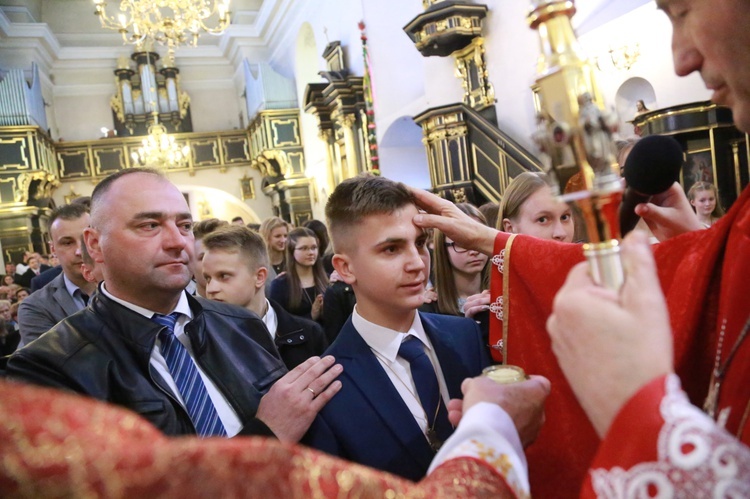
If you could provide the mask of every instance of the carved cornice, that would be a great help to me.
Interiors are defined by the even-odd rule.
[[[632,124],[640,129],[643,136],[655,134],[666,135],[693,130],[706,130],[710,128],[725,127],[734,127],[732,114],[730,108],[719,106],[708,101],[700,101],[667,108],[654,110],[638,115],[632,120]]]
[[[465,48],[473,38],[481,36],[481,21],[486,15],[488,10],[487,6],[454,1],[453,2],[443,1],[432,5],[422,14],[418,15],[403,28],[423,56],[447,56],[458,50]]]

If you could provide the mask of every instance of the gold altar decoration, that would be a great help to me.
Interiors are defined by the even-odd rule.
[[[125,43],[138,45],[149,39],[167,46],[171,52],[179,45],[196,46],[201,33],[220,34],[230,25],[229,0],[121,0],[119,8],[119,13],[115,16],[108,13],[106,0],[94,0],[95,12],[104,28],[116,30],[120,33]]]
[[[595,281],[609,288],[618,289],[623,282],[623,272],[619,254],[619,240],[620,235],[618,211],[622,196],[622,189],[612,136],[618,122],[615,114],[606,108],[594,75],[594,66],[585,56],[571,24],[571,18],[576,9],[571,0],[532,0],[532,7],[527,19],[530,26],[538,31],[541,49],[535,86],[539,105],[537,129],[532,137],[544,155],[544,168],[562,200],[575,202],[583,213],[590,243],[584,244],[584,254],[589,262],[592,275]]]
[[[460,78],[464,94],[464,103],[477,110],[484,109],[495,104],[495,95],[494,88],[490,82],[485,57],[484,38],[478,37],[473,39],[469,45],[463,49],[459,50],[452,54],[456,63],[456,76]]]

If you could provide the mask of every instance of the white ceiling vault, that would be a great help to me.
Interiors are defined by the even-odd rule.
[[[31,70],[31,60],[39,66],[45,98],[54,104],[54,97],[107,96],[114,92],[114,70],[120,57],[128,57],[134,50],[133,46],[124,44],[118,32],[100,27],[93,0],[0,0],[0,70],[13,68]],[[238,106],[244,87],[243,60],[250,64],[269,63],[286,78],[294,78],[294,51],[301,24],[311,22],[318,28],[319,43],[328,38],[326,26],[345,44],[359,44],[359,35],[356,28],[357,19],[340,18],[325,9],[339,4],[332,0],[231,0],[232,24],[221,36],[201,34],[197,47],[177,48],[176,65],[180,69],[184,88],[190,92],[214,92],[218,90],[234,92]],[[576,0],[577,14],[573,21],[581,34],[654,0]],[[368,5],[374,34],[376,27],[388,35],[379,38],[384,53],[388,52],[392,39],[402,41],[407,38],[401,29],[404,20],[419,13],[421,2],[416,1],[389,0],[388,5],[398,5],[400,23],[396,26],[381,26],[393,20],[373,13],[380,0],[345,0],[359,6],[350,12],[368,12],[363,6]],[[407,80],[416,88],[407,92],[417,104],[426,87],[418,78]],[[485,3],[499,14],[510,7],[505,0],[474,0],[474,3]],[[117,12],[120,0],[107,0],[109,12]],[[511,0],[517,10],[517,1],[531,5],[533,0]],[[394,62],[386,55],[382,65],[387,66]],[[435,61],[427,61],[431,68],[435,69]],[[214,105],[205,105],[209,111],[214,110]],[[520,29],[525,29],[523,21],[519,20]],[[395,54],[393,58],[398,65],[399,56]],[[164,54],[167,48],[160,48],[159,53]]]
[[[123,45],[120,35],[115,31],[102,28],[94,12],[93,0],[0,0],[0,48],[27,48],[33,43],[33,39],[41,39],[49,52],[46,58],[51,65],[56,60],[82,59],[91,61],[111,59],[113,53],[128,52],[129,48]],[[258,51],[259,60],[266,59],[268,47],[273,45],[273,39],[283,27],[283,21],[297,2],[293,0],[231,0],[232,23],[227,31],[219,37],[205,34],[200,37],[197,50],[181,49],[176,56],[181,58],[194,59],[222,56],[232,61],[237,54],[250,48]],[[652,0],[576,0],[578,12],[575,21],[579,31],[586,31]],[[116,12],[118,0],[109,0],[108,12]],[[254,59],[251,49],[245,56]]]
[[[132,53],[133,46],[124,44],[118,32],[100,27],[98,18],[94,14],[93,0],[0,0],[0,67],[16,67],[14,60],[36,60],[43,72],[54,78],[55,73],[74,66],[80,69],[113,68],[118,57]],[[231,0],[232,23],[224,34],[218,36],[206,34],[200,36],[197,48],[182,48],[177,50],[176,57],[180,66],[216,64],[218,59],[236,68],[244,57],[254,63],[267,59],[267,52],[294,0]],[[109,0],[107,9],[111,13],[116,13],[119,0]]]

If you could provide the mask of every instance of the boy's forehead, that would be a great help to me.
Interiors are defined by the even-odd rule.
[[[355,222],[351,222],[337,226],[333,224],[334,228],[330,234],[333,241],[334,245],[342,239],[348,239],[354,237],[355,240],[359,239],[361,235],[365,236],[372,235],[374,231],[381,232],[393,227],[394,223],[400,222],[408,220],[414,228],[419,228],[413,224],[413,218],[419,211],[415,204],[408,204],[387,212],[387,211],[371,213],[363,216]]]
[[[419,212],[415,205],[406,205],[390,212],[375,214],[365,218],[358,227],[372,235],[377,234],[384,238],[386,234],[397,232],[402,232],[406,229],[413,229],[419,234],[423,234],[423,229],[417,226],[413,222],[413,218]]]

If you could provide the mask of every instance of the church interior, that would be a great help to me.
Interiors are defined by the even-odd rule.
[[[255,224],[275,214],[296,225],[313,218],[322,219],[327,198],[339,182],[366,170],[475,205],[499,200],[510,180],[523,171],[540,171],[539,149],[532,138],[540,109],[535,83],[544,46],[527,19],[534,2],[435,0],[328,0],[312,2],[293,0],[236,0],[181,3],[209,5],[211,15],[183,26],[184,32],[154,42],[132,27],[137,12],[118,10],[117,2],[100,0],[0,0],[0,240],[4,260],[19,260],[24,251],[46,252],[46,217],[50,209],[90,193],[101,178],[116,170],[157,163],[185,195],[195,219],[240,217]],[[678,79],[672,65],[669,22],[650,0],[576,0],[572,20],[583,56],[594,66],[603,102],[617,114],[617,138],[664,133],[677,138],[684,148],[683,187],[699,179],[716,184],[722,202],[727,209],[749,180],[747,136],[733,127],[730,110],[712,105],[698,73]]]
[[[750,209],[750,72],[750,2],[743,0],[0,0],[0,259],[5,270],[0,287],[0,497],[85,496],[478,497],[750,497],[750,390]]]

